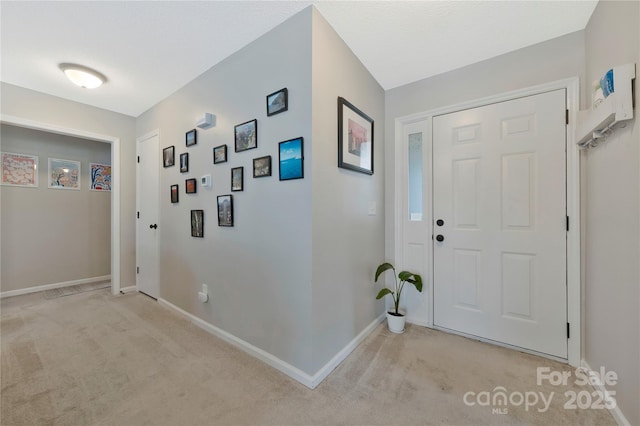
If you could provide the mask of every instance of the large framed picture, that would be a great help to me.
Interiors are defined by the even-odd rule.
[[[284,141],[279,143],[279,180],[283,181],[284,180],[299,179],[304,177],[304,168],[303,163],[304,159],[303,152],[303,138],[300,137],[295,139]]]
[[[1,171],[2,177],[1,184],[8,186],[33,187],[38,187],[38,157],[30,155],[1,152]]]
[[[345,99],[339,96],[338,101],[338,167],[347,169],[371,175],[373,174],[374,122],[371,118]]]
[[[222,195],[217,197],[218,222],[219,226],[225,226],[229,227],[233,226],[233,195]]]
[[[48,161],[48,174],[49,182],[48,187],[54,189],[63,189],[80,190],[81,178],[81,165],[80,161],[49,158]]]
[[[196,129],[193,129],[185,133],[185,142],[187,147],[197,144],[197,133]]]
[[[231,191],[234,192],[239,191],[243,191],[243,172],[244,168],[242,167],[236,167],[231,169]]]
[[[191,210],[191,236],[193,237],[204,238],[204,210]]]
[[[111,166],[109,165],[94,163],[90,163],[90,179],[91,177],[90,190],[93,191],[111,191]]]
[[[175,162],[175,146],[170,146],[163,149],[163,167],[169,167],[174,166]]]
[[[185,189],[187,194],[192,194],[197,193],[197,183],[195,178],[190,178],[192,179],[186,179],[185,182]]]
[[[255,178],[271,176],[271,156],[266,156],[253,159],[253,177]]]
[[[241,152],[246,150],[253,149],[257,148],[257,119],[256,119],[234,126],[235,142],[235,152]]]
[[[266,97],[267,107],[267,116],[272,116],[284,112],[288,110],[288,88],[284,88],[280,90],[271,94]]]
[[[227,161],[227,145],[225,144],[226,145],[221,145],[213,148],[213,163],[216,164],[223,163]]]
[[[180,171],[181,173],[185,173],[189,171],[189,154],[187,153],[184,153],[180,154]]]
[[[173,184],[175,185],[171,185],[170,189],[171,199],[171,203],[174,204],[178,203],[179,201],[179,185],[177,184]]]

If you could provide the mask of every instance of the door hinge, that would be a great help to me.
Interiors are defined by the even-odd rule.
[[[140,270],[139,266],[137,266],[136,269],[136,273],[139,274]]]
[[[138,220],[140,217],[140,213],[138,210],[137,215]]]
[[[569,111],[570,110],[566,109],[566,123],[568,126],[569,122]]]
[[[566,325],[567,327],[567,339],[571,338],[570,337],[570,324],[568,321]]]
[[[570,228],[570,220],[569,216],[566,216],[566,231],[568,232]]]
[[[137,156],[137,163],[140,163],[140,156]]]

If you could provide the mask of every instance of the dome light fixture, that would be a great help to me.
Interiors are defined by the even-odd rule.
[[[99,87],[106,81],[106,77],[102,74],[90,68],[80,65],[67,63],[63,63],[58,66],[65,74],[70,81],[79,86],[84,88],[93,89]]]

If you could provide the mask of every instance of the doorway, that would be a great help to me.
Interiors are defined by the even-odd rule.
[[[577,107],[577,79],[570,79],[396,119],[395,176],[396,206],[395,261],[401,267],[423,273],[425,292],[407,291],[403,301],[409,322],[460,334],[579,365],[580,359],[580,296],[578,151],[573,142],[573,132]],[[548,119],[554,123],[555,151],[540,147],[536,138],[547,139]],[[502,141],[487,158],[481,140],[486,138]],[[555,111],[550,118],[542,118],[550,106],[544,102],[554,104]],[[542,165],[546,161],[553,163],[553,174]],[[481,122],[487,119],[493,122],[491,130]],[[484,232],[488,219],[494,232]],[[553,208],[548,208],[547,196],[553,198]],[[527,111],[532,105],[544,114]],[[527,243],[525,234],[538,235]],[[551,191],[540,191],[543,186],[552,187]],[[483,244],[496,246],[488,251]],[[547,225],[554,231],[544,230]]]
[[[121,291],[120,232],[121,227],[120,218],[120,139],[116,137],[89,132],[77,129],[63,127],[46,123],[3,114],[0,117],[0,122],[11,125],[28,129],[32,129],[50,133],[63,135],[102,142],[111,143],[111,171],[112,175],[111,202],[111,292],[115,295]]]

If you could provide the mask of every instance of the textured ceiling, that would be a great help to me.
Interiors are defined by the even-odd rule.
[[[8,83],[133,116],[137,116],[211,67],[309,5],[314,4],[384,88],[388,89],[470,64],[572,32],[584,29],[598,1],[356,1],[352,2],[332,1],[100,1],[36,2],[3,0],[0,4],[1,80]],[[107,75],[108,83],[93,91],[72,86],[57,67],[60,62],[81,63]]]

